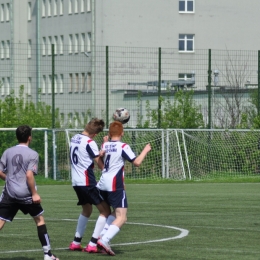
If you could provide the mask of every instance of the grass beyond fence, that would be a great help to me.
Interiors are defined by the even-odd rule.
[[[260,209],[259,203],[260,199],[260,183],[188,183],[183,182],[168,184],[127,184],[126,189],[128,197],[129,207],[128,219],[126,224],[112,242],[112,247],[116,254],[115,258],[120,260],[135,259],[169,259],[186,260],[190,259],[225,260],[254,260],[259,259],[260,253],[259,245],[260,231],[259,215]],[[71,185],[39,185],[38,189],[43,200],[42,204],[45,210],[44,214],[54,253],[62,260],[75,259],[106,259],[110,256],[102,255],[91,255],[81,252],[71,252],[67,249],[74,236],[77,218],[80,212],[80,207],[76,206],[76,196]],[[11,224],[7,223],[0,233],[1,244],[0,249],[0,259],[38,260],[43,258],[40,244],[38,240],[35,225],[30,217],[19,213]],[[83,245],[87,244],[91,236],[97,216],[97,210],[95,209],[83,239]]]

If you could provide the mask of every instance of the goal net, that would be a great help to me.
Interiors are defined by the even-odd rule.
[[[148,142],[153,147],[139,168],[126,161],[125,168],[125,179],[145,179],[149,180],[169,179],[180,180],[189,179],[193,180],[253,176],[260,176],[260,131],[242,130],[200,130],[196,129],[192,130],[170,129],[124,129],[124,135],[122,141],[129,144],[134,152],[139,155],[143,148]],[[53,130],[53,156],[48,160],[54,165],[48,169],[54,169],[53,176],[54,179],[63,179],[67,180],[71,178],[69,155],[69,144],[71,137],[77,133],[82,132],[82,129],[68,129],[64,130]],[[103,136],[107,134],[107,130],[94,137],[99,147],[103,140]],[[95,170],[98,179],[101,173],[96,165]]]

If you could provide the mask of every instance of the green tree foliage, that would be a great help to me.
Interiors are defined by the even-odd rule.
[[[185,129],[189,128],[190,129],[203,128],[205,125],[201,111],[200,106],[196,105],[193,99],[194,91],[179,91],[175,92],[174,99],[175,100],[171,101],[170,96],[170,91],[166,98],[161,98],[162,109],[159,113],[161,113],[161,128],[181,128]],[[137,126],[141,128],[157,128],[158,124],[158,109],[151,109],[149,101],[146,101],[146,119],[143,123],[143,117],[139,115],[138,117],[138,122]],[[139,94],[137,106],[140,102],[141,97]]]

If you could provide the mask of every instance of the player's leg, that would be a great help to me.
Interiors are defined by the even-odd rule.
[[[1,219],[1,214],[0,216],[0,230],[3,230],[1,229],[5,226],[3,225],[7,222],[5,220]]]
[[[81,246],[81,242],[85,232],[90,215],[91,217],[92,209],[92,205],[88,203],[84,205],[82,205],[82,211],[80,215],[79,216],[75,233],[74,239],[72,243],[70,245],[69,249],[74,251],[76,250],[80,251],[84,248]]]
[[[109,227],[115,219],[116,218],[115,216],[115,212],[113,211],[108,217],[106,221],[106,223],[104,227],[99,236],[100,238],[105,234]]]

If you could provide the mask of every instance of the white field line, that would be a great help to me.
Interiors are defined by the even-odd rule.
[[[110,244],[113,246],[121,246],[132,245],[145,244],[150,243],[161,242],[178,239],[188,236],[189,232],[188,230],[172,226],[160,225],[156,224],[138,223],[126,222],[126,224],[148,226],[165,228],[172,229],[180,231],[180,234],[176,236],[167,238],[165,238],[154,240],[143,241],[126,243],[114,244]],[[42,249],[30,249],[26,250],[16,250],[4,251],[0,251],[1,254],[20,253],[25,252],[35,252],[42,251]],[[75,222],[78,220],[74,219],[49,219],[47,220],[67,221],[71,221]],[[51,250],[68,250],[68,248],[54,248]],[[15,218],[15,220],[22,220],[29,219],[31,218]]]

